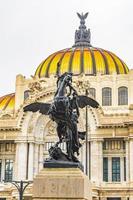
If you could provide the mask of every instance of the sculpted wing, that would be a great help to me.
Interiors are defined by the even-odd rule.
[[[88,15],[88,11],[84,16],[84,19],[86,19]]]
[[[50,107],[52,105],[48,103],[44,103],[36,102],[34,103],[32,103],[28,105],[23,108],[24,112],[30,111],[35,112],[39,111],[41,113],[47,115]]]
[[[82,17],[78,12],[77,14],[80,19],[82,18]]]
[[[83,108],[88,105],[94,108],[98,108],[99,106],[98,102],[95,100],[89,97],[82,95],[78,96],[78,99],[77,99],[79,107],[82,108]]]

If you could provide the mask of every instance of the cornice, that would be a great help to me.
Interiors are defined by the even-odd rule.
[[[20,131],[22,129],[15,127],[9,127],[11,128],[7,127],[0,127],[0,131]]]

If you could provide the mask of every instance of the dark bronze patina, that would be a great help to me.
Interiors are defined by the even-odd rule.
[[[24,108],[24,112],[31,111],[33,112],[40,111],[40,113],[47,115],[54,121],[56,122],[57,126],[57,133],[59,140],[54,146],[50,147],[49,151],[49,155],[51,157],[45,161],[45,165],[43,166],[49,166],[52,162],[52,166],[59,165],[60,162],[62,166],[66,166],[66,162],[70,167],[75,162],[74,167],[76,163],[80,163],[79,162],[75,154],[79,155],[79,148],[82,146],[79,139],[84,140],[85,138],[85,132],[79,132],[77,127],[79,115],[80,115],[79,108],[83,108],[88,105],[94,108],[98,108],[99,104],[93,99],[87,96],[79,95],[75,89],[72,85],[72,73],[67,72],[60,76],[58,74],[57,85],[57,90],[56,90],[52,104],[35,102],[25,107]],[[64,153],[59,146],[59,144],[63,142],[67,143],[66,144],[66,152]]]

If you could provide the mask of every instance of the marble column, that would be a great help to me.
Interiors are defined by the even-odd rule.
[[[126,197],[121,197],[121,200],[128,200],[128,198]]]
[[[133,138],[130,138],[129,143],[129,161],[130,159],[129,166],[129,170],[130,182],[133,182]]]
[[[25,142],[21,142],[23,143],[17,143],[16,148],[16,167],[15,165],[16,169],[16,174],[15,179],[20,180],[25,180],[26,178],[27,162],[27,143]]]
[[[133,200],[133,196],[130,195],[129,200]],[[127,200],[127,199],[126,198],[126,200]]]
[[[40,149],[39,152],[39,172],[43,167],[44,157],[43,156],[44,148],[44,144],[40,144],[39,149]]]
[[[35,144],[34,149],[34,163],[33,174],[34,176],[38,174],[39,170],[39,145],[37,144]]]
[[[95,183],[99,183],[102,182],[103,176],[103,155],[102,144],[102,140],[93,140],[91,143],[91,180],[97,182]]]
[[[29,143],[29,154],[28,167],[28,180],[33,180],[33,170],[34,156],[34,144],[33,143]]]
[[[128,183],[129,179],[129,173],[130,175],[129,170],[129,140],[124,141],[126,142],[126,180]]]

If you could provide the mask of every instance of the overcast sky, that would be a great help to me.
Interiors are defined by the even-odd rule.
[[[86,22],[87,27],[91,29],[91,44],[97,47],[100,47],[113,52],[116,54],[131,68],[133,67],[133,15],[133,0],[0,0],[0,96],[10,93],[15,91],[15,78],[17,74],[22,74],[28,77],[33,74],[40,63],[43,60],[50,54],[58,50],[64,49],[72,46],[74,42],[74,35],[75,29],[77,29],[79,25],[79,20],[75,12],[90,12]]]

